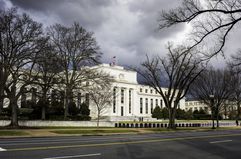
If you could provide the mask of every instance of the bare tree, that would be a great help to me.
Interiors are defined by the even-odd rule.
[[[37,86],[38,86],[42,89],[39,92],[40,99],[42,104],[41,107],[42,110],[41,117],[42,120],[45,120],[46,116],[46,108],[49,102],[51,88],[53,88],[55,84],[58,84],[57,74],[62,71],[62,66],[60,66],[59,57],[58,59],[57,53],[56,53],[54,48],[50,43],[46,43],[45,49],[36,57],[36,63],[34,68],[35,74],[35,76],[33,75],[35,79],[33,83],[34,84]]]
[[[97,128],[99,128],[99,125],[100,117],[111,107],[113,99],[113,92],[111,87],[106,85],[105,86],[101,85],[97,86],[95,86],[89,89],[89,91],[88,91],[91,102],[96,106],[97,114]]]
[[[204,72],[203,72],[201,76],[199,76],[192,86],[190,90],[192,96],[201,100],[207,105],[210,107],[211,112],[211,116],[213,123],[213,127],[211,128],[215,128],[214,121],[216,117],[217,127],[219,127],[219,116],[225,105],[225,102],[229,100],[232,94],[232,86],[231,88],[232,78],[229,70],[216,70],[212,68],[209,69]]]
[[[238,120],[240,117],[240,112],[241,96],[241,70],[240,63],[241,61],[240,56],[241,50],[239,50],[236,54],[231,57],[231,61],[228,62],[229,69],[232,77],[233,78],[232,81],[235,81],[231,83],[232,88],[231,92],[232,90],[233,93],[231,97],[230,100],[236,103],[237,110],[237,114],[236,119]]]
[[[1,84],[4,88],[7,97],[10,101],[10,106],[12,111],[11,124],[13,126],[18,126],[18,120],[17,111],[18,107],[17,102],[22,93],[24,93],[25,87],[30,84],[33,79],[31,76],[32,72],[32,66],[34,65],[35,61],[36,54],[40,52],[42,45],[46,40],[41,37],[42,33],[42,25],[34,21],[28,16],[26,14],[18,15],[16,9],[11,9],[6,11],[0,11],[0,39],[1,37],[0,45],[0,49],[2,78],[3,80]]]
[[[195,58],[195,52],[187,51],[187,48],[180,46],[175,49],[172,48],[172,45],[168,45],[168,53],[167,57],[163,58],[157,56],[151,59],[150,60],[148,56],[146,61],[142,65],[142,69],[137,70],[142,76],[145,80],[146,84],[152,87],[160,94],[164,101],[165,105],[169,111],[169,128],[175,128],[175,118],[176,110],[179,104],[179,102],[186,94],[190,86],[193,82],[200,74],[204,69],[202,64],[196,56]],[[163,86],[167,86],[166,88]]]
[[[223,47],[225,46],[226,40],[231,30],[233,30],[237,24],[241,21],[241,0],[183,0],[181,6],[171,10],[162,12],[160,20],[160,27],[161,29],[175,25],[181,23],[190,23],[193,28],[191,39],[193,40],[193,44],[190,49],[195,47],[209,45],[209,52],[212,47],[212,51],[208,54],[204,53],[205,57],[209,58],[217,54],[222,51]],[[213,44],[210,46],[209,44]]]
[[[6,79],[2,78],[4,77],[3,74],[4,76],[3,68],[3,64],[2,66],[3,61],[2,60],[0,56],[0,116],[2,113],[4,102],[4,97],[5,99],[4,92],[4,86],[6,82]]]
[[[59,78],[61,79],[62,83],[61,87],[65,88],[64,89],[65,95],[64,101],[65,113],[65,119],[68,115],[68,105],[71,99],[70,95],[73,94],[73,89],[81,89],[81,87],[88,79],[92,79],[96,78],[94,71],[86,68],[86,66],[97,63],[101,55],[99,48],[94,37],[93,38],[93,33],[87,31],[77,23],[75,23],[70,27],[66,27],[59,24],[53,25],[55,26],[50,27],[48,33],[57,52],[60,59],[60,63],[63,69],[62,73],[59,74]]]

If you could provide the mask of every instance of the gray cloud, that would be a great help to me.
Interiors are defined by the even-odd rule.
[[[6,8],[7,8],[8,5],[6,0],[0,0],[0,10],[2,10]]]
[[[167,52],[165,46],[168,41],[183,40],[186,34],[182,34],[187,29],[187,25],[180,25],[163,30],[158,30],[158,20],[161,10],[173,8],[179,5],[180,1],[176,0],[171,1],[163,0],[83,0],[9,0],[4,0],[10,2],[11,2],[13,6],[19,7],[21,11],[27,12],[29,14],[36,20],[44,24],[45,27],[55,23],[59,23],[67,25],[71,25],[74,21],[78,22],[89,31],[93,31],[100,46],[103,53],[103,62],[110,62],[111,57],[116,56],[120,65],[134,65],[138,64],[145,59],[145,55],[164,54]],[[2,2],[4,1],[0,0],[0,7]]]

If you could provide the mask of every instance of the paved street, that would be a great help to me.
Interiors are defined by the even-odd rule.
[[[24,138],[20,138],[0,139],[0,158],[3,159],[59,159],[68,158],[107,159],[121,158],[128,159],[138,159],[142,158],[151,159],[167,158],[184,159],[195,159],[193,158],[202,159],[224,159],[231,158],[229,159],[241,158],[241,130],[226,130],[224,131],[191,132],[172,132],[157,134],[124,135],[98,136],[83,136],[61,137]]]

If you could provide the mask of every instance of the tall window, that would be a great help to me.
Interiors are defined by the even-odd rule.
[[[145,89],[145,93],[148,93],[148,89]]]
[[[140,98],[140,112],[142,115],[143,111],[143,100],[144,99]]]
[[[146,98],[145,101],[146,110],[146,114],[148,114],[148,98]]]
[[[90,102],[89,97],[89,93],[86,93],[85,98],[86,105],[89,107],[89,100]]]
[[[156,107],[158,107],[158,99],[155,100]]]
[[[140,88],[140,92],[142,92],[142,88]]]
[[[121,89],[121,102],[123,105],[124,101],[124,89]]]
[[[113,91],[113,113],[116,113],[116,88],[114,88]]]
[[[132,102],[131,98],[132,98],[131,94],[131,90],[129,90],[129,113],[131,113],[131,102]]]
[[[160,106],[162,109],[163,105],[163,100],[161,98],[160,102]]]
[[[78,93],[77,100],[77,105],[79,109],[82,101],[81,100],[81,93]]]
[[[151,99],[151,114],[153,111],[153,99]]]

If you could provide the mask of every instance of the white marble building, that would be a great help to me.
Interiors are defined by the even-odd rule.
[[[113,98],[115,92],[115,97],[112,102],[112,105],[108,106],[104,112],[101,116],[108,120],[115,121],[134,121],[134,120],[138,121],[142,117],[145,121],[156,120],[151,118],[153,109],[158,106],[162,108],[165,107],[164,101],[160,95],[152,88],[146,85],[142,85],[137,82],[137,72],[125,69],[124,67],[115,65],[106,64],[102,64],[97,66],[91,67],[93,68],[107,73],[114,78],[114,83],[112,84]],[[28,90],[32,88],[33,91],[21,97],[25,98],[19,98],[18,105],[21,109],[21,103],[22,99],[34,101],[36,102],[38,100],[36,96],[37,87],[29,86]],[[89,101],[90,115],[93,120],[97,117],[97,112],[96,107],[90,99]],[[83,98],[78,101],[80,99],[75,99],[77,107],[80,103],[87,101],[87,97],[85,93],[81,91],[81,93],[77,92],[77,94],[80,94]],[[179,106],[181,109],[185,109],[185,99],[180,101]],[[7,107],[9,103],[9,99],[4,99],[4,107]],[[52,92],[55,90],[51,90]]]
[[[137,72],[125,69],[120,66],[105,64],[100,64],[102,65],[94,66],[102,71],[108,73],[114,77],[115,81],[113,84],[113,93],[116,93],[116,97],[113,99],[112,106],[108,107],[108,109],[103,116],[109,117],[109,120],[139,120],[141,116],[146,120],[151,120],[151,113],[153,109],[157,106],[161,107],[161,108],[165,107],[164,102],[161,96],[152,88],[148,86],[144,85],[138,84],[137,79]],[[90,103],[91,116],[94,117],[95,115],[95,110],[94,106]],[[182,109],[185,109],[185,101],[184,99],[180,101],[179,107]]]

